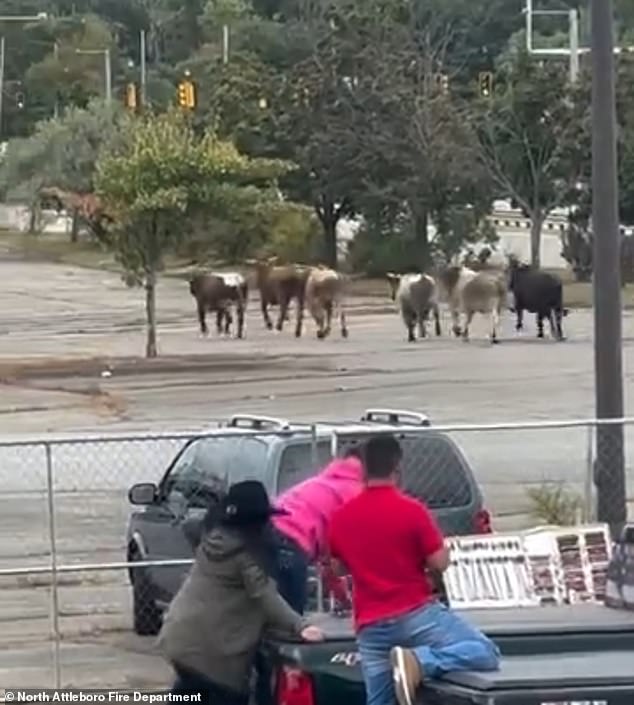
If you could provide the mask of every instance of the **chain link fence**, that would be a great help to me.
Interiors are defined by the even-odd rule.
[[[377,434],[377,429],[354,427],[313,426],[297,430],[250,432],[221,429],[206,433],[51,438],[0,442],[0,505],[4,530],[0,542],[0,619],[3,625],[0,641],[0,679],[7,685],[157,688],[168,683],[172,676],[149,639],[130,633],[134,623],[137,632],[148,635],[157,631],[161,610],[185,576],[208,507],[231,482],[258,477],[273,496],[311,475],[331,458]],[[600,435],[602,447],[597,446],[596,422],[535,423],[410,429],[393,428],[404,448],[402,483],[406,491],[425,500],[440,516],[446,533],[465,534],[483,530],[483,510],[491,511],[494,529],[516,529],[540,523],[595,519],[597,505],[596,480],[614,478],[614,461],[631,445],[634,420],[614,426],[624,431]],[[626,461],[627,498],[634,499],[634,468]],[[312,579],[311,603],[325,605],[319,581]],[[129,489],[138,483],[132,499],[154,499],[150,507],[130,506]],[[621,503],[620,485],[611,494],[612,509]],[[131,515],[132,525],[141,537],[136,544],[128,529]],[[607,438],[617,438],[613,448]]]

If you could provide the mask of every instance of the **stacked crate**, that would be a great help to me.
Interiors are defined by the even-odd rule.
[[[612,551],[612,543],[607,525],[598,524],[570,528],[544,527],[526,533],[524,540],[536,593],[541,604],[556,604],[603,601],[605,595],[607,571]]]
[[[486,536],[455,537],[450,540],[451,564],[444,576],[447,594],[451,607],[460,608],[519,606],[527,606],[538,604],[533,591],[530,570],[523,544],[522,536],[518,534],[494,534]]]

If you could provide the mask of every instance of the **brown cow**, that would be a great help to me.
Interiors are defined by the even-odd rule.
[[[280,309],[276,329],[282,331],[284,322],[288,317],[288,310],[292,300],[297,299],[297,316],[295,332],[296,337],[301,337],[305,299],[306,281],[310,272],[310,268],[297,265],[275,265],[277,258],[273,257],[267,260],[249,260],[245,263],[255,269],[256,283],[260,293],[262,315],[267,329],[271,330],[273,326],[268,310],[269,305],[279,305]]]
[[[216,312],[216,326],[218,334],[229,334],[233,320],[231,313],[232,303],[236,308],[238,329],[237,330],[237,338],[243,338],[245,313],[248,299],[248,286],[244,277],[238,273],[200,273],[192,276],[190,280],[190,291],[196,300],[201,333],[207,336],[206,312]]]
[[[306,302],[310,312],[318,327],[317,338],[324,339],[330,334],[331,330],[333,314],[336,310],[339,314],[342,337],[347,338],[348,332],[344,308],[344,295],[345,281],[342,275],[331,269],[323,267],[318,267],[311,270],[306,283]]]

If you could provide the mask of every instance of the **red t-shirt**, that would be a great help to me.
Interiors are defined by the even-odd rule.
[[[358,630],[370,624],[399,616],[424,605],[432,599],[433,590],[423,568],[427,558],[442,548],[444,541],[443,536],[428,508],[420,502],[409,497],[393,486],[376,486],[368,488],[337,511],[332,520],[329,535],[330,550],[333,557],[339,559],[349,571],[353,579],[355,625]]]

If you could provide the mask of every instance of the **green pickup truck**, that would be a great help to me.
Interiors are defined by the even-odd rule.
[[[504,656],[500,672],[448,674],[441,680],[429,682],[421,694],[420,705],[634,705],[634,611],[617,610],[599,605],[582,604],[558,607],[504,608],[466,611],[466,616],[497,642]],[[360,666],[350,620],[328,615],[315,615],[312,620],[324,629],[327,639],[321,644],[269,643],[264,647],[276,674],[273,680],[276,705],[365,705],[365,695]]]

